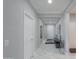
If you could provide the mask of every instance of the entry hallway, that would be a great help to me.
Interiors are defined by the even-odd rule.
[[[38,49],[33,55],[32,59],[76,59],[76,58],[75,54],[72,54],[66,55],[62,53],[61,53],[59,49],[56,49],[54,43],[53,45],[51,44],[43,44],[39,47],[41,48],[38,48]]]
[[[76,59],[75,54],[76,56],[76,0],[4,0],[3,3],[4,7],[3,14],[3,19],[4,17],[3,22],[3,39],[4,37],[3,42],[3,58],[6,59]],[[44,41],[45,40],[47,41]]]

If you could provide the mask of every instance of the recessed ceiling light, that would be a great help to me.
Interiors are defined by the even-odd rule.
[[[53,1],[52,0],[48,0],[48,3],[51,4],[52,4]]]

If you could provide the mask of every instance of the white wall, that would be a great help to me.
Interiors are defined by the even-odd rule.
[[[58,35],[59,37],[59,25],[61,25],[61,40],[64,40],[64,19],[63,16],[55,26],[55,35]]]
[[[58,27],[60,23],[61,25],[61,40],[64,40],[64,52],[67,56],[69,53],[69,48],[76,48],[76,16],[74,15],[69,15],[69,13],[65,13],[58,23],[57,23],[55,27],[56,27],[56,31],[55,31],[57,35],[58,33]]]
[[[68,41],[69,37],[68,39],[69,35],[68,34],[69,30],[68,32],[69,28],[69,13],[65,13],[58,23],[55,25],[56,31],[55,31],[59,38],[59,34],[57,33],[59,33],[58,28],[60,23],[61,25],[61,40],[62,40],[64,44],[64,48],[60,50],[60,52],[65,53],[67,56],[69,52],[68,48],[69,50],[69,46],[67,45],[69,45]]]
[[[60,40],[59,28],[59,25],[61,25],[61,39],[64,44],[65,44],[65,38],[64,31],[65,33],[64,27],[65,29],[64,25],[65,26],[64,22],[64,18],[63,16],[55,26],[55,35],[57,35]],[[65,53],[64,50],[65,52],[65,48],[62,48],[60,51],[60,53]]]
[[[71,14],[70,16],[69,29],[69,48],[76,48],[76,15],[75,14]]]
[[[47,25],[45,23],[43,26],[43,40],[46,40],[47,38]]]
[[[35,22],[35,39],[36,43],[35,46],[36,44],[36,49],[39,48],[40,44],[40,23],[38,18]]]
[[[64,33],[65,45],[65,54],[68,55],[69,53],[69,42],[68,44],[69,40],[68,42],[69,38],[69,22],[70,16],[69,18],[69,13],[65,13],[64,18],[64,25],[65,23],[64,29]]]
[[[33,39],[33,42],[31,42],[36,44],[33,45],[34,49],[34,50],[39,47],[39,42],[38,44],[39,40],[39,34],[38,33],[39,31],[38,24],[39,26],[38,22],[39,22],[35,14],[35,13],[29,4],[24,0],[6,0],[2,1],[4,2],[4,7],[3,5],[4,11],[3,9],[4,13],[3,12],[4,16],[3,14],[4,20],[3,19],[4,25],[4,27],[3,25],[4,29],[3,31],[5,32],[3,34],[4,38],[3,43],[4,41],[4,47],[3,45],[4,49],[4,53],[3,51],[4,55],[4,58],[11,59],[24,59],[25,56],[25,59],[26,59],[26,53],[28,52],[24,52],[28,50],[25,48],[28,48],[24,46],[26,46],[26,41],[23,39],[25,38],[24,35],[25,37],[24,32],[24,28],[25,30],[24,25],[24,21],[25,21],[26,24],[27,22],[27,21],[24,20],[24,19],[30,19],[26,17],[27,18],[24,18],[24,10],[28,17],[30,16],[33,20],[33,22],[31,21],[29,20],[28,21],[29,22],[30,21],[30,24],[27,24],[31,27],[29,28],[27,29],[33,28],[32,29],[34,30],[31,30],[33,31],[29,30],[32,35],[31,35],[30,39]],[[29,25],[32,25],[33,23],[34,26],[33,27],[31,26]]]
[[[7,59],[24,59],[24,19],[23,21],[24,17],[24,5],[23,4],[24,0],[3,0],[3,10],[4,8],[3,13],[4,14],[3,17],[4,18],[3,21],[4,22],[3,27],[4,29],[2,30],[4,31],[3,34],[3,46],[4,44],[3,48],[4,53],[3,51],[4,54],[3,57]]]

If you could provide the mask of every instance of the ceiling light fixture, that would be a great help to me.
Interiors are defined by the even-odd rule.
[[[52,4],[53,1],[52,0],[48,0],[48,3],[51,4]]]

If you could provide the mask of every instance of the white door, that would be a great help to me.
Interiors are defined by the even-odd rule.
[[[33,19],[26,15],[24,15],[24,59],[30,59],[32,55],[33,51]]]

